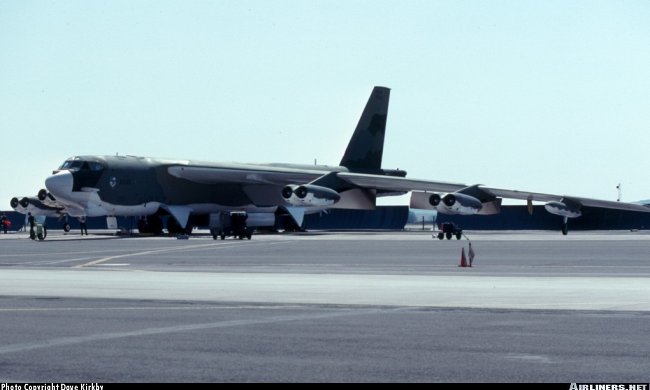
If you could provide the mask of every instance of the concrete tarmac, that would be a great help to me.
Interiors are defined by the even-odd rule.
[[[458,267],[462,247],[468,251],[468,240],[440,241],[423,232],[366,233],[320,233],[257,235],[251,240],[213,240],[208,235],[179,240],[172,238],[120,238],[99,234],[83,237],[50,233],[45,242],[33,242],[23,234],[0,235],[0,381],[89,382],[223,382],[227,381],[376,382],[648,382],[650,347],[647,336],[650,313],[650,234],[646,232],[572,232],[565,237],[556,232],[469,233],[476,256],[472,269]]]

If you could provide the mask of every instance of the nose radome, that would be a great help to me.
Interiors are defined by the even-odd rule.
[[[64,199],[71,194],[73,187],[73,178],[72,174],[68,171],[61,171],[49,177],[45,181],[45,185],[49,192],[51,192],[54,196],[56,198],[60,197]]]

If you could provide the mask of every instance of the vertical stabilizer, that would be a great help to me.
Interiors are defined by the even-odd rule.
[[[363,171],[367,172],[380,170],[381,166],[388,107],[390,92],[389,88],[376,86],[373,90],[359,121],[342,159],[340,165],[346,167],[352,171]]]

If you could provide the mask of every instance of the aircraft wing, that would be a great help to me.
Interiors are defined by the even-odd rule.
[[[256,184],[280,186],[292,183],[306,183],[320,177],[325,172],[266,165],[230,164],[215,166],[175,165],[167,167],[170,175],[203,184],[214,184],[228,182],[235,182],[250,185]],[[389,193],[416,191],[447,193],[452,193],[468,188],[467,184],[414,179],[394,176],[345,172],[336,172],[335,176],[355,188],[381,191]],[[540,193],[525,191],[493,188],[484,186],[477,186],[483,193],[497,197],[529,201],[552,202],[568,201],[575,205],[634,211],[650,212],[650,208],[639,204],[602,200],[572,196]]]
[[[447,192],[453,192],[468,187],[464,184],[442,182],[438,182],[416,179],[409,179],[401,177],[380,175],[362,174],[357,173],[339,172],[337,177],[355,186],[387,191],[388,192],[407,192],[415,190],[420,191]]]
[[[31,196],[33,197],[21,197],[20,199],[17,197],[12,198],[10,202],[11,207],[17,212],[24,214],[31,213],[35,216],[57,217],[66,212],[65,210],[65,206],[52,198],[46,198],[40,199],[37,197]]]
[[[397,177],[354,173],[340,172],[336,175],[343,180],[356,186],[386,191],[415,191],[442,192],[446,193],[459,191],[469,187],[465,184],[412,179]],[[527,191],[513,190],[492,188],[480,185],[482,186],[478,186],[481,190],[497,197],[530,201],[551,202],[559,202],[568,200],[583,206],[635,211],[646,212],[650,212],[650,207],[644,205],[622,202],[603,200],[573,196],[538,193]]]
[[[480,187],[484,190],[488,191],[496,196],[505,198],[538,201],[546,202],[551,201],[555,201],[570,200],[583,206],[614,209],[646,212],[650,212],[650,207],[635,203],[628,203],[624,202],[603,200],[588,198],[566,195],[561,196],[559,195],[548,194],[520,191],[516,190],[496,189],[484,187]]]

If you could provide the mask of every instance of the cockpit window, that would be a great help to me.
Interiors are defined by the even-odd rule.
[[[66,169],[78,169],[82,167],[84,162],[81,160],[66,160],[61,166],[59,169],[65,170]]]
[[[94,172],[98,172],[103,170],[104,168],[103,164],[95,161],[86,161],[79,158],[74,158],[66,160],[60,167],[59,170],[89,170]]]
[[[91,171],[97,172],[102,170],[104,169],[103,165],[97,162],[89,162],[88,164]]]

